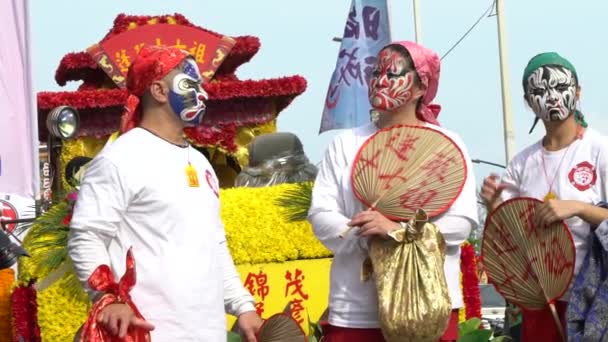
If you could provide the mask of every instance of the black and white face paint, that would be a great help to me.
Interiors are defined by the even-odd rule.
[[[575,76],[570,70],[559,66],[545,66],[535,70],[527,79],[527,90],[525,96],[529,105],[535,113],[537,117],[545,121],[559,121],[564,120],[576,109],[576,92],[577,82]]]

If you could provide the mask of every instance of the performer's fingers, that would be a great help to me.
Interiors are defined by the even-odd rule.
[[[107,327],[109,326],[109,322],[110,316],[109,314],[105,314],[102,319],[100,323],[104,326]]]
[[[361,211],[357,213],[357,214],[353,216],[355,217],[362,217],[368,215],[374,211],[371,210],[364,210],[366,211]]]
[[[548,227],[551,223],[555,222],[555,219],[556,217],[553,212],[550,209],[544,212],[543,211],[543,216],[541,218],[540,226],[538,227],[542,227],[544,228]]]
[[[535,227],[540,228],[542,228],[543,220],[544,222],[544,217],[546,210],[546,209],[543,204],[542,206],[539,206],[535,214],[534,221]]]
[[[360,225],[358,231],[355,233],[358,235],[360,235],[373,228],[374,227],[373,222],[369,222],[363,225]]]
[[[363,211],[365,212],[360,212],[360,213],[356,215],[357,219],[363,220],[366,221],[372,220],[376,217],[377,213],[378,212],[372,211]]]
[[[495,192],[497,187],[496,184],[492,183],[487,183],[485,181],[481,189],[481,194],[490,197],[492,197]]]
[[[496,186],[495,196],[499,196],[504,190],[510,186],[508,183],[501,183]]]
[[[545,226],[547,227],[551,225],[560,220],[556,213],[552,212],[546,217],[545,222]]]
[[[355,226],[360,226],[364,225],[372,220],[374,218],[370,219],[369,217],[362,216],[360,217],[356,217],[347,224],[352,227]]]
[[[129,326],[129,320],[125,319],[121,319],[119,322],[119,331],[118,335],[120,338],[124,338],[126,336]]]
[[[361,213],[359,213],[355,215],[351,218],[351,222],[356,221],[361,219]]]
[[[360,236],[365,237],[370,236],[377,235],[380,233],[380,229],[376,226],[373,227],[364,231],[359,234]]]
[[[494,185],[496,184],[498,179],[499,179],[499,175],[492,173],[492,174],[484,179],[483,184],[486,185],[486,184],[490,185]]]
[[[112,315],[112,317],[110,317],[108,326],[107,327],[112,333],[113,335],[117,335],[118,333],[118,324],[119,319],[116,315]]]
[[[548,207],[546,203],[544,203],[538,206],[535,214],[534,221],[536,227],[541,227],[542,221],[542,219],[546,213],[548,209]]]
[[[378,227],[378,223],[374,220],[370,221],[369,221],[359,226],[359,234],[360,234],[371,229]]]
[[[155,326],[152,324],[140,318],[135,317],[131,319],[131,325],[135,327],[140,328],[145,330],[150,331],[155,329]]]

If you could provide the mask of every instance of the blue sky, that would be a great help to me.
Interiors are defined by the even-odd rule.
[[[317,135],[325,94],[336,60],[339,46],[331,37],[341,36],[351,0],[319,0],[297,1],[273,0],[215,0],[138,0],[122,1],[32,0],[32,22],[34,87],[37,91],[62,90],[54,81],[54,74],[60,60],[67,52],[82,51],[105,36],[118,13],[149,15],[180,13],[196,24],[227,35],[253,35],[260,38],[262,46],[260,52],[236,73],[242,79],[260,79],[299,74],[308,80],[308,89],[279,116],[279,130],[296,133],[302,140],[309,158],[314,162],[319,161],[328,143],[338,132],[333,131]],[[541,51],[558,51],[576,66],[582,86],[582,108],[591,126],[603,132],[608,131],[608,119],[604,118],[605,82],[608,78],[603,33],[608,32],[608,24],[605,18],[608,3],[598,0],[573,2],[568,1],[535,0],[531,1],[505,1],[506,25],[516,149],[520,150],[542,136],[543,129],[539,126],[531,136],[527,134],[534,115],[524,104],[521,87],[521,75],[528,60]],[[439,118],[443,126],[460,134],[467,145],[471,157],[504,163],[502,115],[496,17],[484,18],[475,29],[442,63],[442,71],[437,101],[443,108]],[[442,55],[468,28],[490,4],[491,0],[448,1],[442,0],[421,0],[422,43]],[[411,0],[391,0],[393,40],[414,40]],[[497,169],[492,167],[476,166],[474,170],[478,179]],[[69,83],[63,90],[73,90],[78,85]]]

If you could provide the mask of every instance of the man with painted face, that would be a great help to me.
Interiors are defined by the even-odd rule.
[[[541,140],[517,154],[509,164],[505,174],[499,182],[498,175],[491,175],[484,180],[481,193],[490,213],[503,201],[515,197],[532,197],[545,201],[536,217],[537,226],[545,226],[559,220],[565,220],[573,236],[576,251],[575,278],[589,249],[590,235],[593,227],[608,218],[608,210],[595,205],[608,200],[608,141],[596,131],[587,127],[583,115],[577,108],[581,88],[576,70],[572,64],[556,52],[541,53],[530,60],[524,72],[523,79],[524,99],[536,115],[535,123],[541,119],[547,132]],[[556,341],[560,339],[550,311],[523,311],[522,337],[524,341]],[[559,314],[564,323],[569,291],[556,304]]]
[[[221,221],[217,179],[211,166],[204,156],[190,146],[182,134],[185,126],[199,123],[204,112],[206,95],[201,86],[202,80],[196,62],[184,51],[171,47],[148,46],[143,48],[129,69],[127,87],[131,94],[121,126],[122,135],[102,150],[89,165],[80,189],[71,223],[68,247],[78,277],[88,289],[87,281],[98,265],[109,264],[116,278],[124,274],[127,249],[132,248],[136,266],[137,282],[131,293],[133,301],[145,319],[138,318],[127,304],[110,304],[101,310],[96,321],[118,337],[124,337],[131,326],[151,331],[152,341],[226,341],[225,311],[238,317],[241,330],[249,342],[253,342],[262,320],[255,313],[254,300],[242,285],[228,250],[223,226]],[[100,296],[89,291],[93,300]]]
[[[379,328],[377,291],[374,282],[360,282],[360,268],[367,255],[367,239],[372,236],[387,237],[389,232],[401,228],[400,223],[389,220],[377,211],[369,211],[356,199],[351,186],[351,169],[357,152],[364,142],[380,129],[398,125],[426,126],[440,131],[449,136],[462,149],[469,171],[473,168],[463,142],[457,135],[439,126],[437,118],[441,106],[431,103],[437,92],[440,68],[440,61],[436,53],[424,47],[411,42],[396,42],[380,50],[376,67],[369,82],[369,98],[375,113],[373,122],[346,132],[339,136],[330,144],[322,162],[314,186],[309,218],[318,239],[335,254],[331,268],[328,328],[325,335],[325,342],[380,342],[385,340]],[[478,223],[474,175],[469,172],[462,192],[450,208],[442,215],[433,220],[443,234],[447,247],[444,269],[453,308],[448,327],[441,341],[455,341],[458,337],[458,318],[457,309],[464,305],[460,285],[460,246],[468,236],[472,228]],[[357,234],[350,234],[343,239],[338,236],[348,226],[359,227]]]

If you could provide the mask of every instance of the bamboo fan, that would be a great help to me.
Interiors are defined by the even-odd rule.
[[[263,323],[258,333],[257,340],[259,342],[306,342],[307,340],[306,335],[295,320],[286,314],[278,314],[271,317]]]
[[[453,203],[462,190],[467,176],[466,163],[462,152],[452,139],[437,130],[427,127],[401,125],[380,130],[366,141],[357,154],[352,171],[352,183],[355,196],[371,210],[377,210],[389,219],[400,221],[405,221],[414,216],[417,210],[422,209],[431,217],[441,214]],[[339,236],[344,236],[353,228],[349,228]]]
[[[568,288],[573,275],[575,260],[575,247],[567,225],[561,221],[555,223],[548,227],[537,227],[534,222],[537,209],[543,202],[530,198],[516,198],[503,203],[490,215],[486,223],[482,245],[482,258],[489,280],[508,301],[528,310],[541,310],[549,307],[552,313],[560,334],[565,339],[565,335],[553,302],[561,297]]]

